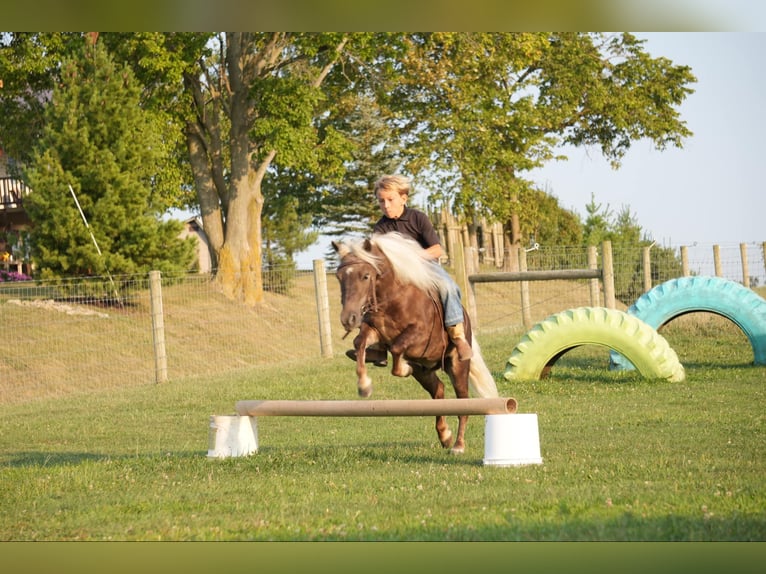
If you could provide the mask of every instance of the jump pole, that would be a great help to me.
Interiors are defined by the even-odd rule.
[[[321,416],[344,417],[405,416],[433,416],[507,414],[516,413],[517,401],[512,398],[468,398],[464,399],[380,400],[367,401],[351,400],[249,400],[236,402],[236,413],[241,416]]]

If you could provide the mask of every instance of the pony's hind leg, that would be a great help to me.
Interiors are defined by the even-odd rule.
[[[469,386],[468,382],[469,368],[466,361],[457,361],[449,360],[446,370],[454,389],[457,398],[469,398]],[[465,450],[465,441],[464,437],[467,426],[468,415],[460,415],[458,418],[458,426],[457,437],[451,451],[454,454],[462,454]]]
[[[444,399],[444,385],[434,371],[413,365],[413,376],[430,395],[434,399]],[[443,448],[449,448],[452,444],[453,434],[447,423],[446,417],[442,416],[435,416],[435,427],[439,441]]]

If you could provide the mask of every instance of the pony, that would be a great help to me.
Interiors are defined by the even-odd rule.
[[[478,343],[472,333],[469,315],[463,310],[466,340],[472,345],[473,359],[459,361],[457,350],[448,336],[443,321],[443,311],[439,292],[444,278],[437,265],[417,242],[398,233],[385,233],[351,243],[331,242],[340,259],[336,272],[341,291],[341,322],[347,335],[354,329],[360,329],[353,342],[355,352],[358,396],[369,397],[372,392],[372,381],[367,372],[365,349],[371,345],[390,351],[392,358],[391,374],[400,377],[413,376],[433,399],[444,399],[445,388],[437,373],[440,368],[448,375],[457,398],[468,398],[470,389],[481,398],[498,397],[495,380],[483,360]],[[436,432],[442,447],[454,453],[464,453],[467,415],[460,415],[456,441],[443,415],[436,417]]]

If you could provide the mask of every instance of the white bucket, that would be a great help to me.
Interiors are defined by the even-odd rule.
[[[242,416],[238,415],[224,416],[211,415],[209,428],[208,457],[213,458],[236,457],[249,455],[258,451],[256,417]]]
[[[485,453],[483,461],[484,465],[507,466],[512,466],[532,464],[542,464],[540,449],[537,414],[507,414],[485,415]]]

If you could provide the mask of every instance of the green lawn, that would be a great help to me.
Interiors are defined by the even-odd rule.
[[[237,375],[191,379],[0,406],[3,428],[0,443],[0,539],[6,541],[47,540],[311,540],[604,541],[766,541],[766,440],[764,425],[766,366],[753,366],[748,340],[734,327],[703,323],[669,329],[664,333],[686,367],[687,379],[681,383],[645,380],[636,374],[606,371],[607,349],[582,346],[561,358],[546,381],[510,384],[501,375],[516,339],[483,338],[484,356],[496,376],[501,395],[517,398],[520,412],[538,413],[542,464],[507,468],[482,465],[484,417],[470,417],[465,455],[452,456],[438,446],[431,417],[364,418],[266,417],[258,420],[259,452],[247,458],[207,459],[209,415],[232,414],[238,399],[349,399],[355,396],[354,366],[345,357],[260,367]],[[426,398],[414,379],[396,379],[376,368],[374,399]]]

